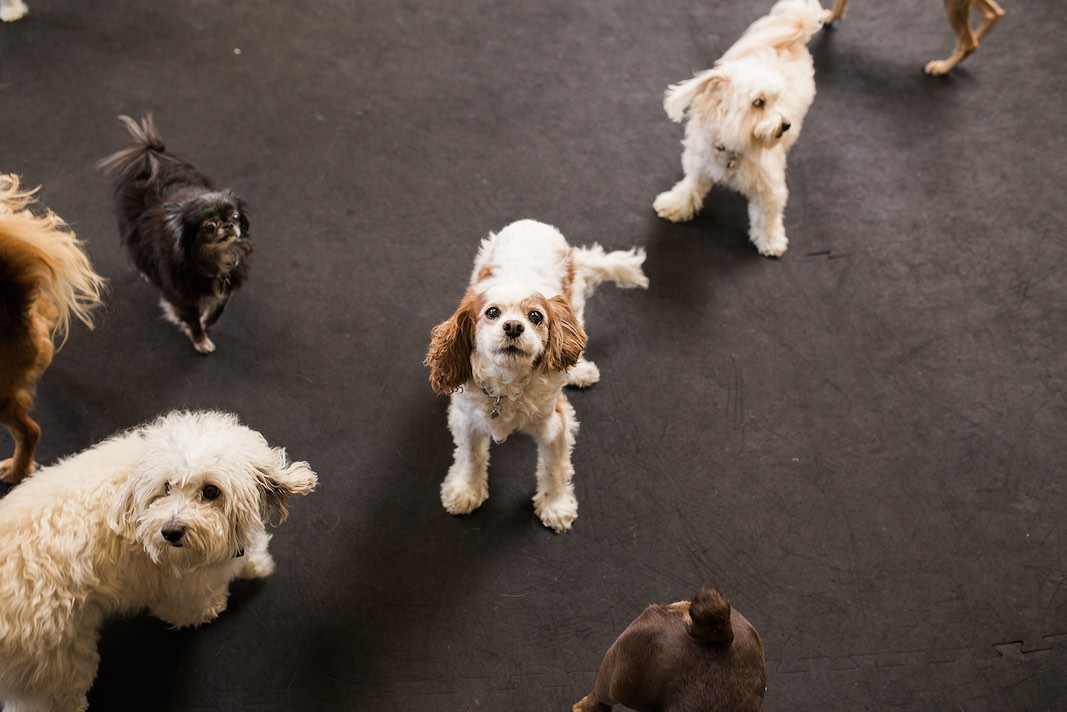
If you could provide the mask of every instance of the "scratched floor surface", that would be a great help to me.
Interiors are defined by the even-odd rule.
[[[788,251],[782,260],[762,259],[747,242],[744,199],[715,190],[698,220],[679,226],[657,219],[651,200],[680,177],[680,132],[661,111],[662,90],[711,63],[770,2],[321,0],[311,3],[30,0],[31,15],[0,30],[0,170],[16,172],[77,229],[112,290],[96,331],[77,327],[41,383],[35,415],[45,430],[38,458],[47,463],[173,407],[229,409],[319,471],[321,485],[274,534],[277,574],[262,583],[235,585],[230,611],[199,631],[173,631],[145,616],[106,626],[92,710],[566,710],[589,689],[604,648],[648,602],[683,599],[712,577],[763,634],[769,666],[768,710],[1067,710],[1067,502],[1063,476],[1067,437],[1067,249],[1063,3],[1004,1],[1008,16],[949,79],[924,78],[920,67],[953,44],[940,1],[853,2],[845,23],[814,38],[818,95],[789,162]],[[574,456],[580,515],[571,534],[553,535],[533,516],[534,443],[518,437],[493,448],[489,500],[475,515],[457,519],[442,511],[437,490],[452,457],[443,399],[432,395],[422,363],[431,326],[450,315],[463,290],[480,237],[522,216],[556,224],[573,243],[646,248],[649,292],[601,289],[587,307],[590,352],[603,381],[570,397],[582,426]],[[205,359],[159,316],[155,299],[121,254],[106,186],[92,164],[126,142],[114,115],[152,111],[168,147],[247,198],[259,246],[250,281],[213,332],[219,351]]]

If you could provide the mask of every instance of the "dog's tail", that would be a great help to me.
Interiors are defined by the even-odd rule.
[[[0,296],[4,320],[12,324],[22,320],[38,296],[46,297],[54,305],[55,313],[47,316],[52,322],[51,335],[65,341],[72,315],[92,329],[91,310],[100,304],[106,281],[94,271],[82,245],[63,220],[49,210],[38,216],[27,209],[34,201],[32,196],[37,190],[21,190],[18,178],[12,174],[0,174]]]
[[[734,45],[730,47],[717,63],[727,62],[740,57],[755,49],[771,47],[776,48],[784,48],[796,44],[806,44],[810,39],[832,17],[832,12],[823,8],[818,0],[779,0],[772,8],[768,15],[762,17],[752,23]]]
[[[590,247],[573,248],[571,255],[574,268],[575,286],[580,286],[585,296],[591,296],[596,286],[605,281],[612,281],[620,288],[648,287],[649,281],[641,269],[646,257],[645,250],[637,248],[607,252],[599,245],[595,244]]]
[[[113,180],[153,182],[158,174],[160,160],[172,160],[166,152],[165,146],[155,127],[151,114],[147,114],[138,122],[126,115],[119,115],[118,119],[126,127],[133,139],[133,145],[119,151],[99,161],[97,167],[104,175]]]
[[[731,624],[731,604],[712,581],[701,586],[692,599],[689,611],[689,632],[695,639],[708,643],[729,645],[733,640],[733,632]]]

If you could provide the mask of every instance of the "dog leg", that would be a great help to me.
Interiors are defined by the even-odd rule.
[[[572,712],[610,712],[614,707],[602,703],[595,697],[595,693],[590,693],[572,707]]]
[[[750,223],[749,235],[760,254],[766,256],[780,256],[787,250],[788,242],[784,227],[784,209],[787,201],[788,191],[785,182],[784,158],[780,163],[772,164],[760,181],[755,192],[749,196],[748,208]]]
[[[835,21],[844,20],[846,15],[848,0],[834,0],[833,10],[829,11],[829,16],[825,21],[825,25]]]
[[[946,74],[960,64],[966,57],[978,48],[978,39],[970,26],[969,17],[971,4],[971,0],[944,0],[946,14],[950,25],[957,38],[957,42],[952,54],[948,58],[940,60],[934,60],[926,64],[924,68],[925,73],[931,76],[940,76]]]
[[[565,398],[561,397],[551,418],[547,420],[537,438],[538,448],[538,458],[536,475],[538,488],[533,500],[535,511],[543,523],[557,533],[567,532],[578,515],[577,510],[578,504],[574,494],[573,481],[574,469],[570,458],[578,427],[573,408]]]
[[[683,151],[682,161],[684,176],[671,190],[659,194],[652,205],[659,217],[675,222],[684,222],[690,220],[701,210],[704,198],[713,186],[712,182],[699,167],[704,159],[688,148]]]
[[[229,295],[227,294],[214,303],[214,305],[203,314],[200,319],[200,323],[202,328],[205,332],[216,323],[223,313],[228,303]]]
[[[974,6],[983,19],[975,31],[976,40],[981,41],[986,35],[1005,15],[1005,11],[993,0],[976,0]]]
[[[488,498],[488,489],[489,437],[481,432],[471,430],[453,403],[449,409],[449,423],[455,443],[454,462],[441,486],[440,494],[442,505],[451,514],[468,514],[478,508]]]
[[[10,458],[0,461],[0,479],[11,484],[17,484],[35,469],[34,457],[41,435],[41,428],[26,414],[33,399],[24,390],[4,408],[0,412],[0,421],[11,431],[15,444],[14,455]]]
[[[201,322],[198,306],[186,307],[180,309],[164,298],[160,298],[160,304],[166,320],[176,325],[190,340],[196,350],[205,355],[214,351],[215,347],[213,343],[208,337]]]
[[[265,578],[272,574],[275,568],[275,563],[268,549],[271,536],[264,531],[260,531],[255,534],[251,545],[247,547],[244,553],[244,563],[237,575],[239,578],[252,579]]]

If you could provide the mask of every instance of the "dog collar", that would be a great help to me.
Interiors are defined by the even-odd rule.
[[[493,395],[490,391],[483,387],[480,387],[483,393],[489,398],[494,400],[492,410],[490,414],[490,418],[493,419],[497,418],[500,414],[500,404],[503,396],[498,395]]]
[[[728,151],[723,143],[715,146],[717,151],[726,153],[727,161],[726,165],[727,169],[732,169],[741,155],[734,151]]]

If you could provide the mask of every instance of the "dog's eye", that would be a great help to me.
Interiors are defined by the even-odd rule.
[[[171,491],[171,486],[169,482],[165,482],[164,486],[164,490],[165,494],[169,494]]]
[[[215,231],[218,227],[216,221],[208,221],[203,224],[204,229],[211,231]]]
[[[203,499],[208,501],[217,499],[220,496],[221,492],[217,486],[209,484],[203,487],[202,492]]]
[[[765,105],[765,101],[763,97],[759,97],[753,102],[753,106],[756,108],[761,108]]]
[[[491,307],[486,310],[485,314],[487,318],[491,319],[495,319],[499,317],[501,313],[497,307]]]
[[[544,318],[543,314],[539,311],[534,310],[529,313],[528,317],[531,322],[536,325],[541,324]]]

